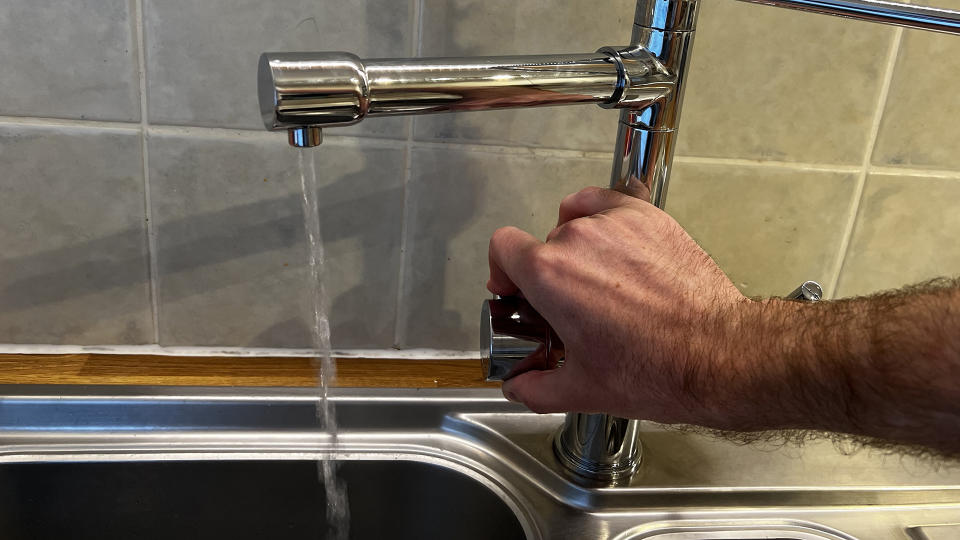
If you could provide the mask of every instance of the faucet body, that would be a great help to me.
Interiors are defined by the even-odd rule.
[[[630,45],[601,47],[596,53],[482,58],[362,59],[348,53],[267,53],[261,56],[258,77],[261,112],[267,130],[288,130],[290,143],[295,146],[316,146],[322,141],[321,128],[352,125],[367,117],[593,103],[605,108],[622,108],[610,186],[645,198],[663,208],[674,150],[688,62],[700,0],[638,0]],[[612,484],[631,477],[640,464],[639,421],[598,414],[570,413],[554,442],[557,456],[573,473],[591,479]]]
[[[265,126],[270,130],[288,130],[290,145],[308,148],[322,143],[322,128],[351,125],[367,117],[593,103],[602,107],[621,109],[610,186],[664,208],[691,49],[700,0],[637,0],[631,41],[627,46],[603,47],[595,53],[467,58],[384,59],[363,60],[349,53],[266,53],[261,56],[258,75],[260,106]],[[640,463],[639,421],[605,415],[570,413],[553,442],[558,460],[579,477],[614,485],[631,477]],[[498,319],[485,302],[483,316],[484,363],[488,378],[499,381],[515,375],[513,366],[540,345],[562,352],[562,344],[544,321],[528,320],[540,316],[527,307],[510,305],[516,316]],[[960,33],[960,12],[874,0],[744,0],[750,2],[951,33]],[[818,301],[821,293],[805,285],[791,294],[800,300]],[[521,330],[496,327],[504,321],[527,324]],[[529,334],[538,324],[544,327],[541,338]]]

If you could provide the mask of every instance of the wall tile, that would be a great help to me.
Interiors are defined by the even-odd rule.
[[[0,80],[0,115],[10,115],[130,121],[139,121],[139,90],[136,61],[137,56],[129,0],[81,0],[66,2],[47,0],[4,0],[0,5],[0,63],[5,74]]]
[[[678,154],[690,156],[723,157],[843,164],[861,163],[882,80],[886,54],[893,35],[891,27],[732,1],[708,1],[702,3],[681,124]]]
[[[150,121],[159,123],[263,129],[257,99],[256,77],[259,54],[269,51],[349,51],[364,57],[409,56],[410,26],[409,3],[404,1],[377,2],[321,2],[314,0],[279,0],[268,2],[249,0],[145,0],[145,29]],[[355,127],[337,129],[337,134],[359,133],[398,137],[406,136],[406,118],[368,120]]]
[[[417,141],[449,141],[517,146],[516,152],[423,146],[413,152],[405,255],[401,253],[405,161],[403,143],[332,140],[309,154],[321,175],[320,194],[335,347],[393,347],[400,265],[405,265],[400,346],[476,349],[478,305],[485,292],[487,242],[496,227],[515,224],[543,237],[553,225],[561,196],[590,184],[606,185],[610,161],[524,152],[522,146],[608,151],[613,145],[617,113],[590,106],[419,116],[413,133]],[[149,140],[153,210],[157,237],[162,345],[308,347],[310,298],[296,151],[286,147],[283,135],[233,134],[216,137],[203,130],[159,128]],[[139,134],[136,130],[0,125],[0,343],[137,344],[152,341]],[[703,1],[678,148],[679,155],[860,165],[894,29],[887,27],[728,1]],[[261,130],[256,97],[256,64],[260,52],[274,50],[347,50],[364,57],[407,57],[412,52],[413,0],[389,2],[143,0],[150,122]],[[854,189],[854,174],[681,161],[675,168],[668,208],[748,295],[780,295],[807,278],[829,282]],[[70,3],[7,1],[0,7],[0,64],[11,75],[0,81],[0,115],[139,122],[137,53],[131,0],[80,0]],[[960,272],[960,256],[951,249],[960,221],[949,203],[960,198],[960,179],[882,174],[869,176],[837,292],[846,297]],[[585,0],[548,4],[536,1],[422,0],[422,57],[579,52],[627,42],[635,1],[617,0],[600,10]],[[947,36],[906,30],[872,160],[875,165],[959,169],[959,105],[948,90],[960,68],[960,40]],[[373,119],[329,133],[405,138],[409,118]]]
[[[855,174],[807,171],[766,167],[747,167],[678,163],[672,177],[667,209],[716,261],[743,293],[749,296],[776,296],[788,293],[805,280],[815,280],[826,286],[831,278],[855,186]]]
[[[409,220],[405,259],[406,287],[400,315],[405,324],[406,340],[402,346],[472,350],[478,347],[480,302],[490,296],[485,287],[488,274],[487,252],[490,235],[499,227],[510,225],[518,226],[542,238],[555,226],[561,198],[588,185],[606,184],[610,163],[606,160],[574,159],[439,149],[417,149],[414,154],[409,200]]]
[[[960,168],[960,154],[956,150],[960,144],[960,131],[956,128],[960,120],[960,104],[954,90],[960,70],[960,40],[955,36],[908,30],[904,34],[875,150],[872,159],[873,163],[881,165],[903,165],[955,169]]]
[[[614,0],[598,10],[595,3],[584,0],[554,3],[501,0],[424,0],[423,38],[421,56],[454,56],[577,53],[594,51],[602,46],[629,43],[635,4],[634,0]],[[548,147],[610,151],[615,141],[618,113],[590,105],[565,107],[432,115],[417,118],[415,125],[417,140],[458,140],[496,144],[518,144]]]
[[[142,344],[153,338],[149,298],[142,171],[139,137],[136,131],[109,131],[0,125],[0,199],[3,203],[0,220],[0,340],[7,343],[76,344]]]
[[[960,277],[960,252],[957,248],[957,238],[960,234],[960,214],[956,208],[960,195],[960,179],[916,177],[872,174],[868,178],[854,231],[838,286],[839,296],[860,295],[915,283],[936,277]]]
[[[150,138],[151,190],[157,227],[161,326],[161,345],[219,345],[275,347],[306,347],[312,344],[311,294],[303,220],[297,150],[266,136],[235,140],[173,135]],[[334,347],[388,347],[393,344],[402,206],[403,150],[326,145],[305,154],[316,159],[320,187],[318,192],[326,259],[324,281],[331,307],[331,325]]]

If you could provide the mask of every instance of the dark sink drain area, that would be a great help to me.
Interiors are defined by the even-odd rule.
[[[322,539],[327,532],[324,489],[318,480],[315,461],[157,461],[153,462],[14,463],[0,465],[0,536],[3,540],[78,539],[205,539]],[[347,487],[350,504],[350,538],[411,539],[442,538],[473,539],[525,539],[520,522],[503,500],[476,480],[442,467],[411,461],[341,461],[339,472]]]

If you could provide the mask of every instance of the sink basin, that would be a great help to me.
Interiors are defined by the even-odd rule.
[[[0,538],[183,539],[191,538],[268,539],[319,539],[328,531],[325,511],[326,501],[323,487],[318,481],[315,461],[144,461],[104,463],[12,463],[0,467]],[[513,512],[500,498],[469,477],[439,466],[407,461],[347,461],[339,467],[340,478],[346,484],[353,518],[348,527],[355,538],[423,539],[446,536],[465,539],[523,539],[525,534]]]
[[[324,490],[317,480],[315,459],[336,460],[350,500],[352,538],[593,538],[679,540],[774,538],[784,540],[907,539],[907,530],[960,521],[960,467],[868,451],[845,455],[828,442],[811,442],[803,447],[745,446],[651,424],[643,425],[644,462],[631,484],[613,488],[586,486],[568,476],[552,454],[550,441],[563,415],[536,415],[504,400],[497,389],[442,390],[338,389],[333,396],[341,429],[336,439],[316,428],[315,396],[310,389],[0,386],[0,538],[319,538],[326,529]]]

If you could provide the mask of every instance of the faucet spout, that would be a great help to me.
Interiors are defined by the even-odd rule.
[[[465,58],[361,59],[349,53],[335,52],[305,53],[266,53],[261,56],[258,76],[259,98],[262,117],[267,130],[290,129],[290,143],[295,146],[314,146],[319,143],[320,128],[351,125],[369,117],[593,103],[608,108],[642,108],[670,100],[674,93],[676,77],[668,71],[656,56],[641,48],[604,48],[596,53]]]

